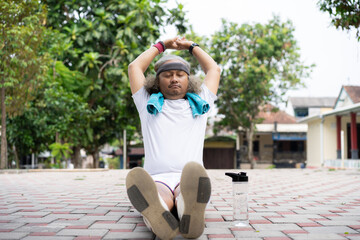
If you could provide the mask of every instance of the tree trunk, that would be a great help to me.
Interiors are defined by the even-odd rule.
[[[240,141],[242,133],[243,132],[238,131],[237,133],[236,146],[236,168],[239,169],[241,168],[241,158],[240,145]]]
[[[93,158],[93,168],[99,168],[99,152],[97,148],[95,149],[93,149],[95,150],[91,152],[91,154]]]
[[[251,125],[247,132],[248,148],[248,157],[251,167],[251,169],[254,169],[255,167],[255,163],[253,153],[253,141],[254,129],[254,125],[252,122]]]
[[[72,148],[73,152],[71,159],[72,158],[74,164],[74,168],[82,168],[82,161],[81,154],[80,150],[81,150],[80,146],[76,146]]]
[[[0,169],[5,169],[8,167],[7,154],[7,148],[6,129],[6,115],[5,96],[5,89],[4,85],[1,89],[1,154]],[[1,83],[4,84],[4,82]]]
[[[59,134],[60,133],[56,132],[55,137],[55,142],[57,143],[61,143],[60,136],[59,138]]]
[[[67,159],[66,160],[62,151],[61,149],[60,154],[61,152],[61,157],[60,164],[62,169],[62,165],[65,158],[65,164],[64,168],[68,169],[66,168],[68,168]]]
[[[14,159],[16,163],[16,168],[19,169],[19,160],[16,147],[17,146],[13,145]]]
[[[126,169],[127,167],[127,132],[125,128],[123,131],[123,169]]]

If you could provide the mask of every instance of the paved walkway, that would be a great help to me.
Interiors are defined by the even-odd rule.
[[[264,239],[268,240],[283,239],[360,239],[360,171],[350,170],[342,170],[330,171],[326,169],[269,169],[267,170],[247,170],[250,180],[249,206],[250,210],[250,226],[243,228],[235,228],[231,226],[232,210],[232,192],[231,179],[224,175],[225,170],[209,170],[212,182],[213,190],[210,203],[206,211],[206,227],[204,233],[199,239]],[[125,191],[125,177],[128,171],[120,170],[98,172],[32,172],[17,174],[0,174],[0,239],[49,240],[122,239],[155,239],[152,233],[147,230],[138,212],[132,208]],[[180,235],[175,239],[182,239]]]

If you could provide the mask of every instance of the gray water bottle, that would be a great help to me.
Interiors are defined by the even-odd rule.
[[[239,173],[226,173],[224,174],[232,178],[233,188],[233,225],[239,227],[249,226],[248,203],[248,177],[245,172],[241,172]]]

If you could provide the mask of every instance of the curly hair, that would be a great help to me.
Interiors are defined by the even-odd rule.
[[[144,86],[146,90],[149,94],[156,93],[160,92],[159,81],[159,77],[156,77],[156,75],[150,75],[146,77],[146,82],[145,80]],[[190,75],[188,79],[189,81],[188,88],[187,92],[195,93],[199,94],[201,91],[201,85],[203,81],[200,77],[194,75]],[[166,55],[161,58],[155,63],[155,72],[162,65],[168,61],[173,60],[181,61],[183,63],[190,69],[190,65],[187,61],[180,57],[175,55]]]

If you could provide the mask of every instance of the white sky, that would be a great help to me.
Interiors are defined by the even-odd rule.
[[[279,15],[282,21],[291,20],[295,28],[294,35],[300,49],[301,58],[304,63],[308,65],[315,63],[316,65],[309,79],[304,80],[306,87],[295,91],[289,91],[287,96],[318,97],[322,97],[326,96],[337,97],[340,91],[342,85],[360,85],[360,42],[356,41],[355,32],[347,33],[346,31],[338,30],[330,24],[331,19],[327,13],[320,12],[316,0],[205,0],[178,0],[176,1],[183,4],[189,20],[197,34],[210,37],[216,31],[220,30],[222,18],[239,24],[259,22],[264,23],[273,17],[273,14]],[[162,37],[173,37],[176,33],[175,28],[167,27],[166,34]],[[169,0],[169,6],[174,6],[175,0]]]

